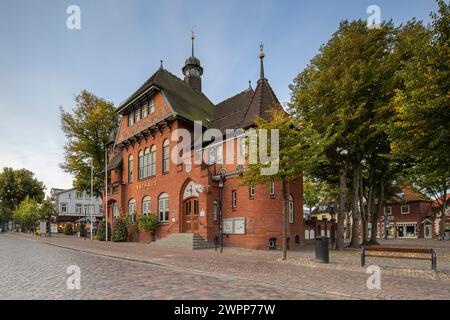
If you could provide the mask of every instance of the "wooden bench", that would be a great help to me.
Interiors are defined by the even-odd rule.
[[[360,252],[361,262],[361,267],[365,267],[365,258],[369,256],[372,257],[390,258],[403,259],[426,260],[431,261],[431,266],[432,270],[436,271],[437,263],[437,258],[434,249],[422,248],[406,248],[384,247],[363,247]],[[431,256],[427,257],[396,256],[384,254],[370,254],[373,253],[393,253],[416,254],[428,254]]]

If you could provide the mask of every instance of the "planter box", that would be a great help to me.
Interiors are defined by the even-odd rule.
[[[151,236],[150,232],[143,230],[139,230],[139,242],[144,243],[148,243],[152,242],[152,234]]]

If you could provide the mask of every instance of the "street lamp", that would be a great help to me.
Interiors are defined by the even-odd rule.
[[[90,197],[91,195],[90,204],[90,236],[91,242],[93,239],[93,212],[94,208],[93,201],[93,174],[94,170],[93,163],[93,158],[91,158],[91,184]]]
[[[226,169],[225,171],[223,167],[219,172],[219,175],[213,176],[213,181],[214,181],[218,182],[219,186],[219,237],[220,249],[220,253],[223,253],[223,209],[222,211],[223,205],[223,192],[224,184],[226,180]]]

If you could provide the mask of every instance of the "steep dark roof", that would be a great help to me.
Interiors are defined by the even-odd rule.
[[[259,117],[266,120],[270,120],[270,116],[268,111],[273,108],[282,108],[276,96],[268,82],[266,78],[261,78],[263,79],[258,80],[258,84],[256,88],[251,102],[240,125],[244,129],[253,126],[256,118]]]
[[[121,165],[122,165],[122,154],[123,153],[119,152],[108,162],[107,169],[108,171],[113,170],[117,168]]]
[[[208,128],[216,128],[222,131],[225,131],[225,129],[233,129],[238,128],[241,123],[254,94],[253,88],[248,88],[240,93],[223,101],[216,105],[217,115],[213,121],[209,123]]]
[[[216,117],[216,110],[213,104],[203,93],[196,90],[180,79],[163,68],[159,68],[145,83],[117,109],[121,110],[147,90],[153,86],[160,88],[165,94],[176,115],[192,121],[198,120],[204,122],[205,125]]]

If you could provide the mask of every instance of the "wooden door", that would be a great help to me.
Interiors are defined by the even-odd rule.
[[[184,232],[188,233],[198,231],[199,223],[199,200],[196,198],[192,198],[185,201],[183,206],[184,222]]]

